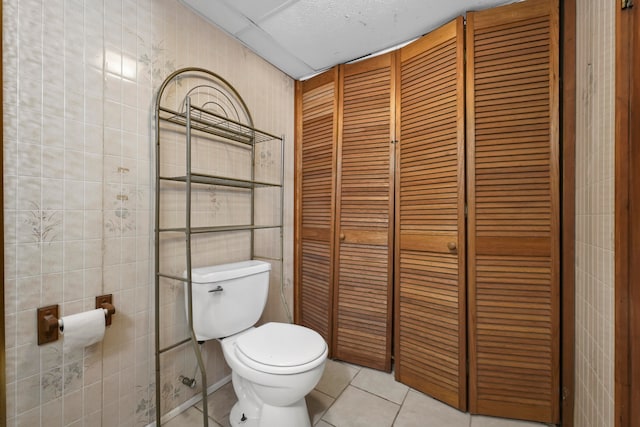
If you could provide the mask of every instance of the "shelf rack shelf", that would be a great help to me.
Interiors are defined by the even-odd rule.
[[[158,112],[158,116],[160,120],[172,123],[185,128],[189,120],[191,130],[199,131],[248,145],[252,145],[275,139],[281,138],[250,126],[206,110],[197,106],[192,106],[187,118],[187,112],[178,112],[165,107],[159,107]]]
[[[226,225],[224,226],[194,227],[191,227],[189,232],[192,234],[204,234],[220,232],[245,231],[264,229],[281,228],[281,225]],[[165,232],[184,233],[188,232],[186,228],[160,228],[159,232]]]
[[[238,188],[243,188],[247,189],[265,187],[281,187],[280,184],[271,183],[252,180],[247,180],[211,175],[192,173],[191,176],[191,184],[197,184],[214,185]],[[161,176],[158,178],[162,181],[187,182],[188,176],[179,176],[171,177]]]
[[[278,262],[283,261],[283,250],[284,148],[284,139],[255,128],[249,110],[237,91],[226,81],[219,76],[205,69],[192,67],[178,70],[167,77],[158,90],[156,101],[156,160],[155,241],[155,307],[156,425],[161,425],[161,355],[191,342],[201,374],[202,399],[207,400],[207,382],[206,371],[199,345],[193,330],[192,309],[192,257],[191,236],[244,231],[251,233],[250,246],[251,257]],[[250,198],[250,223],[200,226],[191,226],[193,185],[217,186],[247,190]],[[192,137],[205,135],[208,143],[240,146],[250,150],[251,179],[228,176],[212,171],[208,173],[195,172],[192,167]],[[160,336],[161,305],[160,300],[161,279],[185,283],[187,316],[190,336],[161,347]],[[161,199],[169,182],[182,183],[185,193],[184,227],[161,227]],[[183,234],[186,247],[186,269],[184,275],[163,271],[160,257],[161,233]],[[275,141],[279,146],[280,162],[279,183],[256,179],[256,145]],[[275,224],[255,224],[255,189],[274,188],[280,191],[279,221]],[[161,173],[162,146],[166,134],[170,142],[172,138],[184,138],[185,155],[184,174],[177,175]],[[255,231],[270,229],[279,230],[280,253],[274,257],[262,256],[254,253]],[[203,405],[203,426],[208,427],[207,405]],[[176,93],[182,93],[181,101],[177,109],[173,106]],[[174,187],[170,191],[182,191],[181,187]],[[280,274],[281,286],[283,278]]]

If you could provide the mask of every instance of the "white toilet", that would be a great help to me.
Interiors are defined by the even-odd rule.
[[[311,427],[304,397],[317,385],[323,372],[328,351],[327,344],[318,333],[305,327],[284,323],[268,323],[258,327],[254,327],[266,305],[271,265],[266,262],[253,260],[228,264],[192,269],[194,331],[198,340],[220,339],[225,359],[232,370],[232,381],[238,400],[230,414],[231,426],[256,427]]]

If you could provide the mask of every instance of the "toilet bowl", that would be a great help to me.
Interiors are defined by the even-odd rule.
[[[285,323],[269,323],[254,327],[264,308],[268,291],[270,263],[253,260],[192,270],[194,331],[198,340],[220,339],[225,360],[232,371],[232,383],[238,399],[230,414],[231,426],[256,427],[311,427],[305,400],[305,396],[316,386],[323,372],[328,351],[327,344],[317,332],[302,326]]]
[[[316,332],[300,326],[281,323],[269,323],[222,340],[222,348],[225,359],[232,370],[232,378],[234,389],[239,400],[233,408],[230,416],[231,426],[288,427],[306,427],[311,426],[304,397],[316,386],[324,370],[328,349],[325,342]]]

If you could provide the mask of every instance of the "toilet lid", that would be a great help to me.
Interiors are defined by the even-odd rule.
[[[282,323],[267,323],[240,336],[236,341],[236,350],[243,356],[260,365],[284,368],[308,364],[322,356],[326,351],[327,346],[323,338],[316,332],[308,328],[297,325]]]

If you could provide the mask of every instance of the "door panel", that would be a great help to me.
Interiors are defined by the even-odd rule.
[[[469,209],[468,229],[469,339],[469,406],[472,413],[559,423],[559,237],[559,204],[558,5],[556,0],[530,0],[467,15],[467,140]]]
[[[397,155],[396,292],[395,369],[398,380],[462,410],[466,410],[466,341],[464,191],[464,34],[463,21],[460,17],[402,49],[400,53],[400,87],[398,121],[399,146]]]
[[[297,259],[296,280],[296,322],[315,330],[329,343],[331,342],[332,315],[333,247],[335,176],[337,137],[338,67],[304,82],[297,82],[297,98],[296,192],[297,209],[296,216],[296,255]]]
[[[387,371],[391,369],[392,258],[393,226],[393,143],[394,79],[393,54],[387,54],[366,61],[342,66],[341,100],[339,135],[336,234],[336,265],[335,274],[336,290],[334,304],[334,340],[335,356],[342,360]]]

